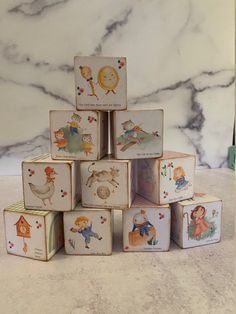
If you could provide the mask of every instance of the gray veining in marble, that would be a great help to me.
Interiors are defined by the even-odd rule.
[[[84,55],[126,56],[128,61],[128,105],[140,108],[165,108],[165,148],[197,154],[197,165],[201,168],[212,168],[225,166],[228,146],[232,144],[233,125],[235,113],[234,98],[234,0],[186,0],[124,1],[101,0],[93,3],[76,0],[33,0],[29,1],[17,0],[10,1],[2,0],[0,7],[0,91],[2,104],[0,108],[0,174],[13,174],[20,173],[20,161],[28,155],[48,151],[48,110],[74,108],[75,101],[73,56],[77,54]]]

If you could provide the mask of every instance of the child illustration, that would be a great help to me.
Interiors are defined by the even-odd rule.
[[[145,233],[148,237],[149,235],[149,226],[152,227],[154,226],[150,223],[144,210],[142,209],[140,212],[140,213],[135,214],[133,218],[133,227],[132,231],[133,233],[136,229],[139,230],[139,233],[142,238]]]
[[[75,225],[79,227],[77,228],[73,228],[73,226],[70,230],[75,233],[79,233],[84,237],[85,243],[85,248],[89,248],[88,244],[90,243],[91,239],[91,237],[93,237],[99,240],[102,240],[102,237],[101,237],[96,233],[92,231],[92,223],[91,221],[89,225],[89,219],[85,216],[78,216],[75,221]]]
[[[191,213],[191,220],[192,218],[191,224],[193,225],[192,234],[193,237],[196,238],[200,239],[202,234],[203,233],[207,231],[209,226],[208,222],[205,220],[206,210],[204,206],[199,205],[198,207],[197,205]]]
[[[64,131],[62,129],[58,129],[60,130],[54,131],[55,139],[57,139],[53,142],[57,145],[59,151],[61,150],[65,150],[68,143],[68,142],[64,137]]]
[[[175,168],[174,167],[173,174],[173,178],[175,182],[176,188],[175,192],[179,192],[185,189],[187,189],[187,188],[189,184],[189,180],[188,182],[185,178],[186,175],[184,170],[183,167],[179,166]]]
[[[79,124],[81,121],[81,116],[77,115],[79,114],[73,113],[72,118],[71,116],[71,121],[68,121],[67,123],[69,126],[71,135],[78,134],[78,130],[80,129],[80,125]]]

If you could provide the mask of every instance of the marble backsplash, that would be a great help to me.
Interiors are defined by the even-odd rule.
[[[226,166],[227,148],[232,144],[235,111],[234,96],[234,0],[161,0],[147,1],[143,0],[123,1],[102,0],[98,1],[64,0],[1,0],[0,7],[0,92],[1,97],[0,116],[1,125],[0,140],[0,174],[20,174],[20,160],[26,157],[48,151],[49,147],[48,114],[49,109],[61,109],[74,108],[75,100],[73,58],[75,54],[84,55],[127,56],[128,63],[128,94],[129,106],[140,108],[163,108],[165,112],[165,148],[197,154],[197,166],[210,168]]]

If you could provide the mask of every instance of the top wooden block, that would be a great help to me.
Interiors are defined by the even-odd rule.
[[[122,57],[85,57],[75,56],[74,61],[75,82],[76,94],[76,106],[78,110],[102,110],[106,111],[111,110],[123,110],[127,108],[127,69],[126,58]]]

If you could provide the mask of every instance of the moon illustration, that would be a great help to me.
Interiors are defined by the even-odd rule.
[[[119,76],[115,68],[114,68],[110,66],[106,65],[99,70],[97,80],[101,88],[105,90],[108,94],[111,90],[114,94],[116,92],[114,91],[118,84],[119,80]]]
[[[97,189],[97,196],[102,199],[106,199],[109,198],[110,194],[110,191],[108,187],[104,186],[99,186]]]

